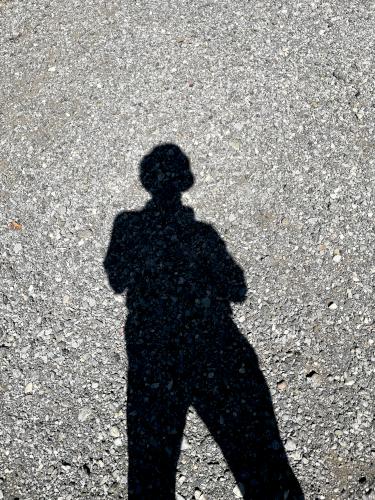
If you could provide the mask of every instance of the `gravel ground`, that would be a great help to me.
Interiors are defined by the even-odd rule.
[[[1,289],[0,388],[0,497],[9,500],[56,500],[127,498],[128,443],[126,429],[127,360],[123,332],[126,310],[124,297],[113,293],[103,266],[115,217],[122,211],[141,211],[149,197],[139,181],[139,161],[156,145],[169,142],[179,145],[189,158],[196,184],[183,194],[183,203],[194,210],[196,220],[212,226],[246,276],[247,299],[232,306],[234,323],[255,350],[270,391],[282,441],[292,469],[308,499],[375,499],[373,423],[374,371],[374,175],[374,3],[368,0],[256,1],[179,0],[175,2],[99,0],[61,2],[56,0],[0,0],[0,123]],[[230,468],[196,408],[189,408],[176,475],[177,499],[228,499],[242,496]]]

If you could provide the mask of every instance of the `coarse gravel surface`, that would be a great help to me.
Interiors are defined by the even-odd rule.
[[[255,350],[270,391],[282,441],[292,469],[307,499],[375,499],[374,428],[374,187],[374,69],[375,3],[371,0],[260,1],[178,0],[174,2],[102,0],[0,0],[0,497],[6,500],[58,500],[128,498],[127,479],[128,447],[126,414],[127,358],[123,334],[126,312],[125,297],[113,293],[103,266],[115,217],[120,213],[142,211],[149,198],[139,179],[139,162],[155,145],[176,143],[189,158],[196,183],[183,194],[183,203],[194,210],[195,219],[212,227],[246,277],[247,300],[232,304],[234,324]],[[217,500],[252,496],[236,485],[231,467],[195,408],[189,408],[176,475],[176,499]],[[231,367],[229,356],[222,363]]]

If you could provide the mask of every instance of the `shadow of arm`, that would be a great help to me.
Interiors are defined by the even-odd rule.
[[[208,240],[209,248],[207,253],[210,257],[209,261],[210,273],[216,285],[217,290],[220,297],[231,302],[243,302],[246,298],[247,289],[246,282],[243,270],[235,261],[228,251],[224,242],[213,228],[211,229]]]
[[[129,280],[129,256],[127,251],[129,235],[127,229],[127,217],[126,213],[120,213],[116,218],[114,222],[109,246],[103,264],[111,287],[115,293],[120,294],[126,290]]]

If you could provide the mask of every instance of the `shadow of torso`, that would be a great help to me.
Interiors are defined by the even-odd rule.
[[[206,338],[212,333],[211,327],[231,314],[230,301],[241,301],[245,299],[246,289],[242,271],[233,261],[215,230],[209,225],[196,221],[192,209],[182,206],[178,211],[161,210],[149,203],[145,210],[128,214],[123,213],[117,221],[122,243],[120,252],[122,263],[121,273],[115,273],[116,287],[127,291],[127,304],[129,321],[135,321],[141,329],[136,335],[154,333],[147,341],[152,341],[154,336],[160,341],[169,342],[170,338],[196,334],[198,327],[204,330],[199,332],[208,343],[215,340]]]
[[[237,481],[242,484],[245,498],[284,498],[286,490],[292,494],[287,498],[300,498],[301,490],[290,468],[280,439],[268,389],[258,365],[256,354],[237,328],[232,318],[231,302],[242,302],[246,296],[246,285],[242,269],[235,263],[222,240],[212,226],[195,220],[194,211],[180,203],[160,206],[152,200],[140,212],[122,212],[116,219],[105,263],[111,286],[117,294],[125,292],[128,314],[125,329],[125,337],[128,359],[128,398],[127,417],[129,448],[129,498],[174,498],[175,473],[188,406],[194,406],[219,445]]]

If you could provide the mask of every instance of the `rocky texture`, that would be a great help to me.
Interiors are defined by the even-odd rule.
[[[245,303],[234,306],[234,320],[257,352],[271,392],[281,434],[292,467],[308,499],[356,499],[374,496],[373,400],[374,330],[374,108],[373,84],[374,7],[370,1],[297,2],[253,1],[104,2],[97,0],[61,2],[55,0],[23,1],[0,1],[1,118],[0,157],[1,251],[0,426],[0,495],[7,500],[126,498],[127,443],[125,415],[126,363],[122,329],[126,313],[122,297],[113,297],[102,266],[114,218],[120,210],[140,209],[148,197],[138,181],[138,163],[146,152],[160,142],[176,142],[189,156],[197,182],[183,197],[194,210],[198,219],[213,224],[246,274],[249,293]],[[214,441],[193,410],[188,415],[183,449],[178,466],[177,487],[179,498],[224,499],[242,495]]]

